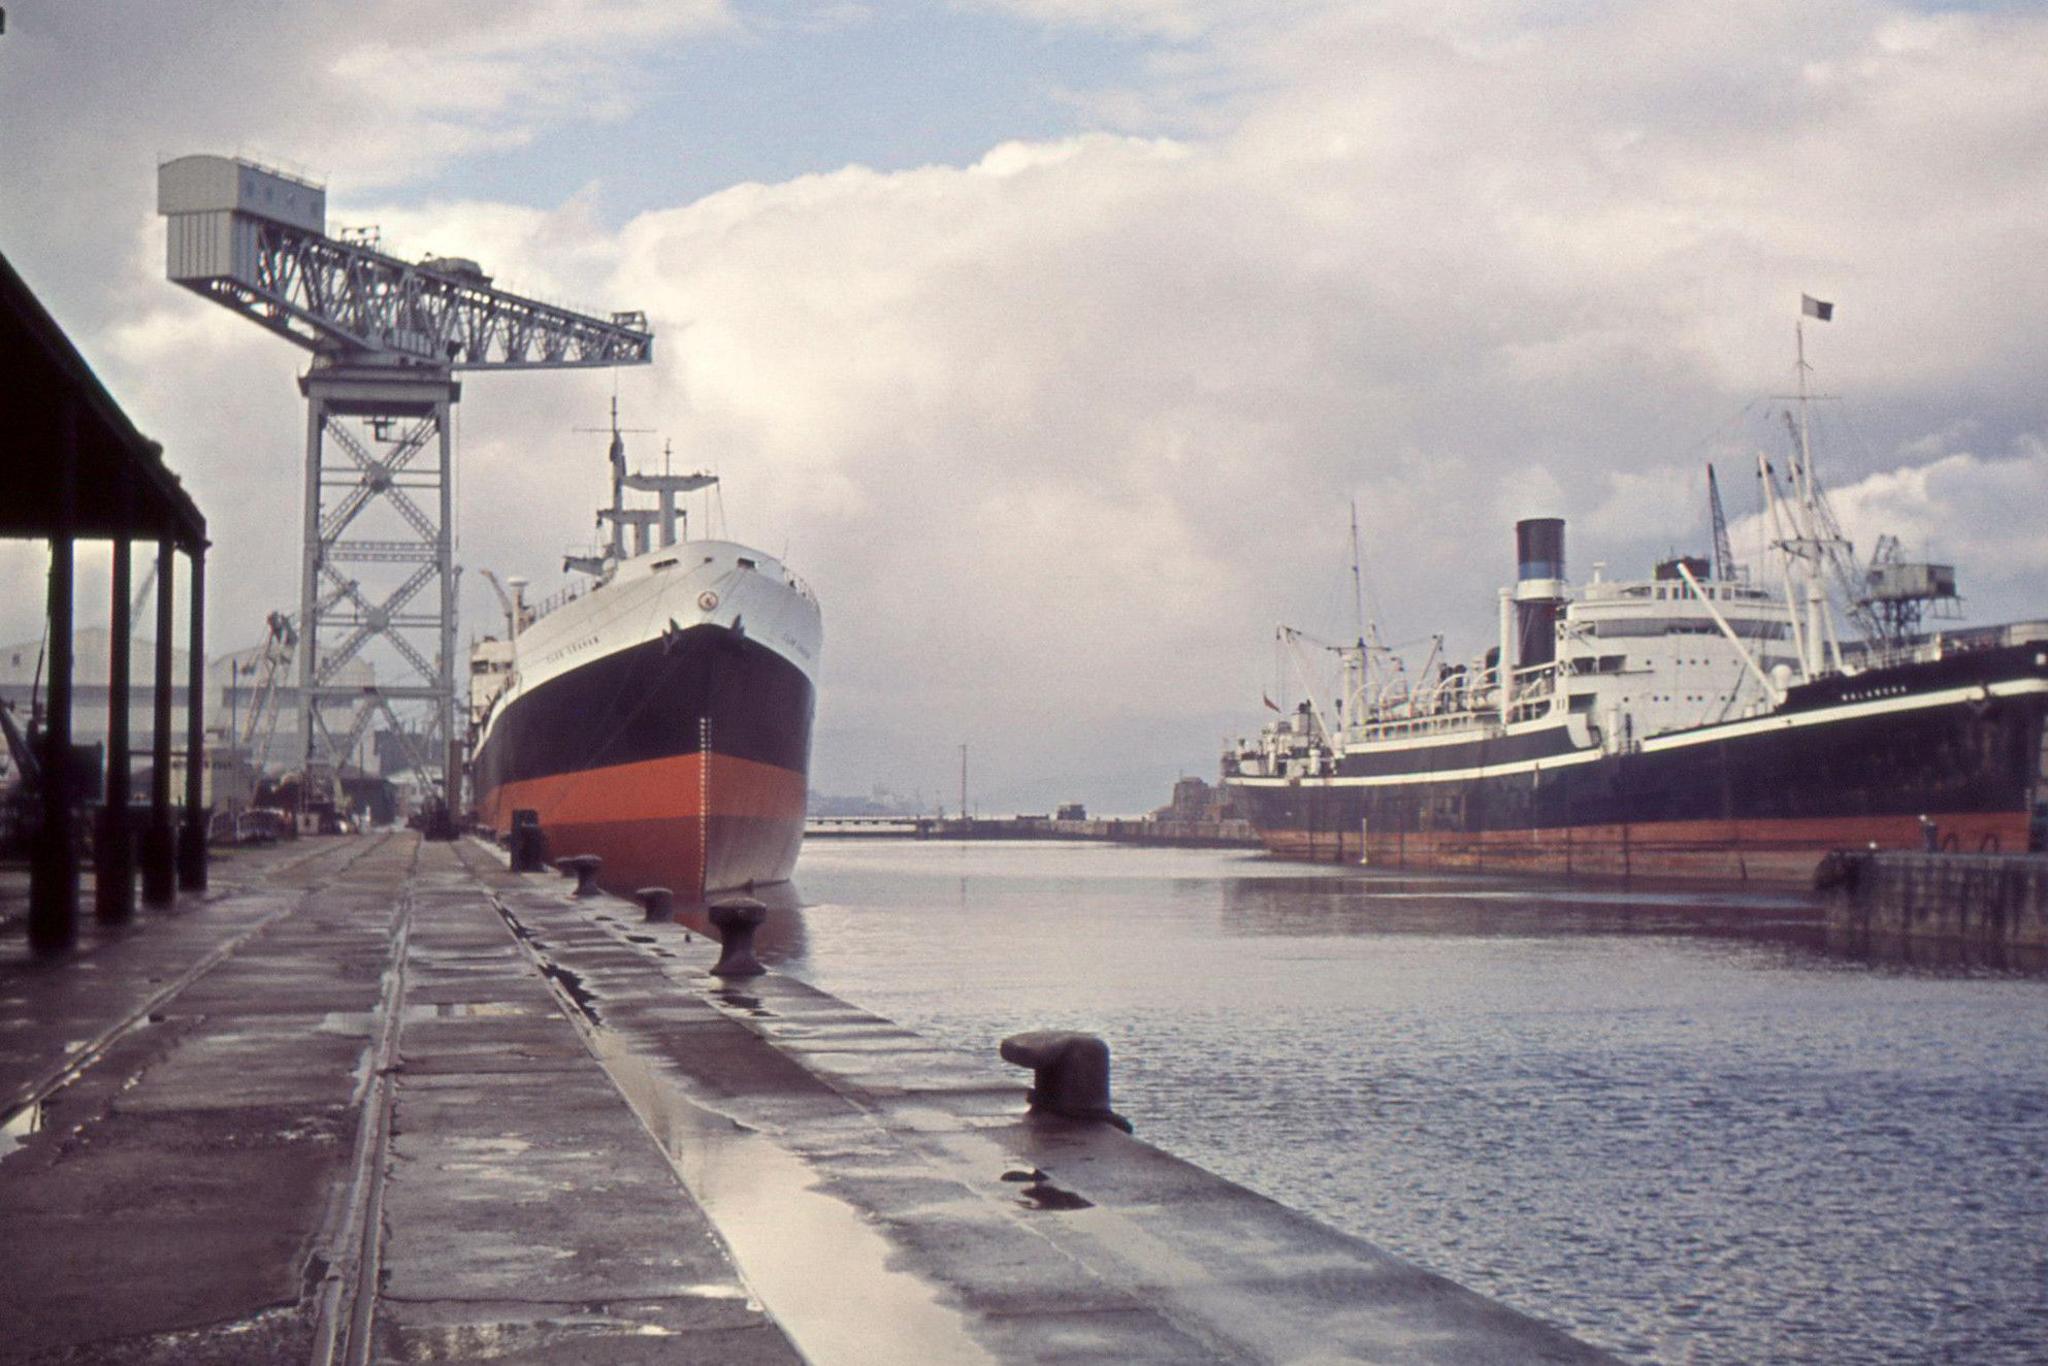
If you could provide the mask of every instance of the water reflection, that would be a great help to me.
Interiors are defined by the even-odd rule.
[[[2032,1360],[2048,1301],[2036,1230],[2048,1224],[2048,1001],[2041,981],[1992,971],[1982,958],[1829,936],[1823,902],[1796,892],[1520,882],[1471,875],[1401,876],[1187,851],[930,845],[894,849],[815,846],[805,852],[806,953],[783,968],[939,1041],[992,1055],[996,1040],[1021,1028],[1084,1027],[1112,1041],[1117,1104],[1150,1140],[1641,1361]]]
[[[745,894],[762,903],[768,912],[757,930],[754,942],[756,954],[764,964],[772,967],[804,958],[808,951],[800,891],[795,883],[785,882],[757,888]],[[715,943],[719,937],[708,921],[708,902],[677,900],[674,913],[675,924]]]
[[[1460,876],[1366,875],[1343,877],[1261,877],[1220,881],[1223,930],[1228,934],[1320,937],[1388,934],[1476,936],[1649,935],[1738,940],[1787,948],[1848,963],[1931,972],[2048,974],[2048,952],[2030,946],[1947,942],[1852,930],[1831,922],[1824,897],[1787,890],[1771,892],[1728,886],[1641,887],[1552,883]]]
[[[1822,928],[1823,952],[1845,960],[1940,973],[2018,975],[2033,977],[2048,976],[2048,949],[2027,945],[1918,939],[1829,925]]]
[[[1222,882],[1222,928],[1230,934],[1317,936],[1388,934],[1510,936],[1641,934],[1735,937],[1820,949],[1826,946],[1821,904],[1809,898],[1719,893],[1665,893],[1623,889],[1582,889],[1467,879],[1390,877],[1339,879],[1264,878]]]

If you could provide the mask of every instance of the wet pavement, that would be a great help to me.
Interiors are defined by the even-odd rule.
[[[1014,1361],[1597,1360],[1574,1340],[1102,1125],[1026,1115],[1024,1073],[929,1041],[779,974],[730,986],[707,974],[717,948],[681,925],[646,925],[628,902],[570,900],[560,878],[510,875],[492,849],[394,834],[284,846],[222,867],[207,903],[86,938],[68,959],[37,963],[13,935],[0,944],[0,1100],[9,1116],[0,1154],[0,1359],[30,1361]]]

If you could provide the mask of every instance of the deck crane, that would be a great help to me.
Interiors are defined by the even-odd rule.
[[[498,289],[472,260],[442,255],[411,263],[383,252],[373,237],[327,234],[323,186],[240,158],[195,154],[159,165],[158,211],[168,218],[167,278],[313,352],[300,386],[308,404],[297,650],[300,746],[307,792],[331,789],[338,762],[376,713],[408,736],[391,703],[425,703],[432,711],[423,733],[437,740],[447,814],[461,811],[461,731],[456,720],[456,567],[453,562],[450,415],[462,392],[454,372],[605,367],[650,363],[653,341],[644,313],[622,311],[600,319]],[[342,668],[378,640],[403,659],[416,679],[364,688],[339,682]],[[346,736],[329,734],[322,708],[345,699],[356,711]],[[439,593],[416,603],[431,584]]]
[[[534,619],[533,610],[526,602],[523,594],[528,580],[515,576],[507,582],[503,581],[492,571],[486,568],[480,571],[498,599],[504,612],[507,626],[508,639],[515,639]]]

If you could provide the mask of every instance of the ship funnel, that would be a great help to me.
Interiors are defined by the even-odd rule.
[[[1517,579],[1514,596],[1517,607],[1517,668],[1528,668],[1550,663],[1555,658],[1555,626],[1567,594],[1565,555],[1565,521],[1560,518],[1529,518],[1516,523]]]

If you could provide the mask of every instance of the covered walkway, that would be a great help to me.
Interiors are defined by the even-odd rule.
[[[0,536],[49,542],[47,700],[39,715],[15,726],[28,795],[24,834],[30,861],[29,937],[39,954],[64,953],[76,941],[84,801],[96,777],[72,744],[76,542],[101,538],[112,543],[111,652],[103,798],[93,819],[94,901],[99,920],[115,925],[133,916],[139,856],[143,902],[169,905],[180,888],[199,892],[206,884],[206,815],[202,803],[206,520],[162,459],[161,448],[139,432],[11,263],[0,254],[0,428],[8,451],[0,508]],[[137,542],[157,557],[153,775],[148,812],[137,841],[131,814],[129,725],[132,559]],[[189,562],[189,698],[182,829],[175,820],[171,788],[171,653],[176,555],[181,551]]]

